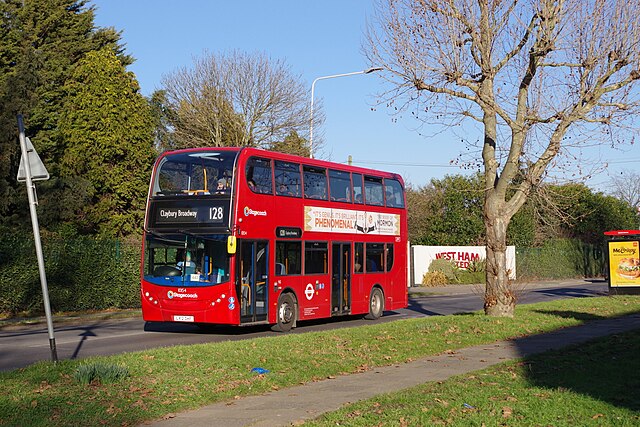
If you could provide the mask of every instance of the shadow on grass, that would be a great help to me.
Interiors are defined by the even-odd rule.
[[[594,398],[615,406],[627,408],[636,411],[640,410],[640,365],[638,359],[640,352],[640,312],[617,318],[609,318],[589,313],[570,311],[537,310],[541,313],[588,322],[586,325],[564,328],[554,332],[513,340],[520,354],[525,357],[528,368],[526,375],[532,385],[557,390],[567,390]],[[539,353],[546,350],[552,351]]]
[[[566,319],[574,319],[580,321],[587,321],[602,320],[606,319],[605,317],[589,313],[573,311],[565,310],[534,310],[534,312],[542,314],[551,315],[559,317]]]
[[[640,328],[633,331],[605,337],[566,349],[553,351],[527,359],[527,378],[532,385],[555,390],[566,390],[588,396],[614,406],[640,412],[640,372],[638,358],[640,351]]]

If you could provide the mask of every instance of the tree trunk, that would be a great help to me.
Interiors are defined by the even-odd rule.
[[[506,260],[506,246],[507,228],[511,219],[500,210],[501,202],[491,201],[491,196],[487,196],[485,200],[486,251],[486,288],[484,302],[484,310],[486,315],[500,317],[513,317],[517,298],[513,291]]]

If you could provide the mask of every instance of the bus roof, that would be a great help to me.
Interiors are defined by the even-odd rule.
[[[240,156],[245,157],[258,156],[272,159],[306,164],[305,165],[343,170],[368,175],[376,175],[384,177],[396,179],[404,183],[401,175],[396,173],[372,169],[324,160],[310,158],[252,147],[199,147],[168,151],[163,152],[158,159],[169,155],[193,152],[212,151],[217,151],[240,152]]]

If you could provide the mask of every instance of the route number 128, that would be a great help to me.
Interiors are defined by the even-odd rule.
[[[223,215],[224,211],[223,207],[212,207],[210,208],[209,209],[209,220],[214,221],[222,221],[223,219]]]

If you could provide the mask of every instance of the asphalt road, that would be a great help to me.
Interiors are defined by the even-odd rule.
[[[54,324],[58,359],[77,359],[98,355],[108,355],[167,346],[247,339],[275,334],[267,326],[241,327],[217,327],[205,332],[193,325],[183,324],[146,323],[139,318],[114,320],[94,320],[81,324]],[[480,290],[474,287],[454,288],[447,287],[442,289],[429,289],[427,294],[412,292],[408,308],[385,313],[377,322],[387,322],[399,319],[451,314],[474,311],[482,309],[483,300]],[[0,371],[6,371],[30,365],[39,361],[49,361],[51,356],[46,325],[25,327],[11,327],[0,330]],[[519,291],[519,305],[565,298],[588,297],[607,294],[607,283],[602,281],[591,282],[582,280],[575,280],[527,287]],[[350,317],[309,322],[298,322],[298,327],[290,333],[304,333],[314,331],[358,326],[372,323],[359,317]]]

